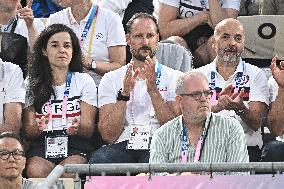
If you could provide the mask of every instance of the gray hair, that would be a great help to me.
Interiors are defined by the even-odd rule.
[[[183,75],[179,77],[176,83],[175,91],[176,95],[179,95],[184,94],[184,88],[185,90],[184,82],[186,78],[191,77],[199,76],[203,77],[208,83],[208,80],[205,75],[201,72],[194,70],[192,71],[190,71],[183,74]]]

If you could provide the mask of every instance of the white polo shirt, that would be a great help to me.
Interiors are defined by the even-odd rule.
[[[269,106],[269,92],[266,75],[261,69],[253,65],[244,62],[244,61],[240,60],[239,64],[236,70],[233,75],[229,77],[227,81],[217,72],[216,68],[216,64],[217,63],[213,62],[195,70],[201,72],[206,75],[212,89],[212,84],[210,83],[215,83],[215,88],[217,95],[227,86],[232,83],[235,88],[236,84],[235,80],[237,77],[238,73],[243,73],[241,78],[239,78],[242,84],[238,87],[244,87],[245,91],[244,96],[244,104],[249,108],[249,102],[255,101],[259,102],[263,102]],[[247,125],[233,110],[223,110],[218,113],[229,116],[234,117],[239,120],[243,128],[246,135],[247,145],[250,146],[254,146],[258,145],[260,149],[263,144],[261,133],[261,129],[254,131],[250,128]],[[211,79],[212,73],[216,73],[216,83]]]

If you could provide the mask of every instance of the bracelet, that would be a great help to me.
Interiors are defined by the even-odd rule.
[[[243,115],[245,113],[245,109],[244,108],[236,111],[234,112],[239,116]]]
[[[123,95],[122,93],[122,89],[121,88],[118,92],[117,97],[117,101],[129,101],[130,100],[130,96]]]

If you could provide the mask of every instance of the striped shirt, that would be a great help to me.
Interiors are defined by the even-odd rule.
[[[208,127],[208,133],[205,139],[203,148],[202,153],[200,158],[200,162],[207,163],[236,162],[237,163],[248,163],[249,161],[246,143],[245,135],[241,125],[236,119],[218,114],[212,113],[212,118],[211,123]],[[179,116],[159,128],[154,134],[151,142],[150,153],[150,163],[181,163],[181,155],[182,133],[182,116]],[[195,150],[195,146],[190,144],[188,139],[189,146],[188,153],[188,162],[193,163],[194,156]],[[209,124],[209,116],[208,116],[205,124]]]

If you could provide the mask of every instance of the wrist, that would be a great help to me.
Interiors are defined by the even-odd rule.
[[[130,96],[128,93],[128,95],[122,92],[122,89],[120,89],[117,94],[117,101],[129,101],[130,100]]]
[[[245,113],[245,105],[240,106],[236,111],[235,109],[235,113],[239,116],[246,114]]]

